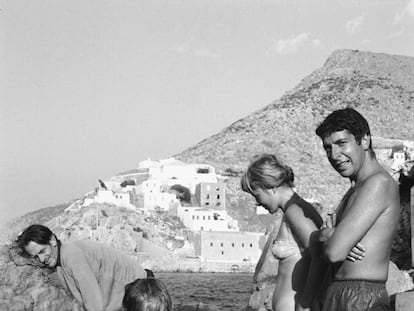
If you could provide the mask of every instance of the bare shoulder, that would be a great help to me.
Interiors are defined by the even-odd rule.
[[[388,192],[398,191],[398,186],[395,180],[384,170],[380,170],[367,178],[362,185],[362,188],[366,187],[370,188],[374,188],[379,190]]]
[[[385,208],[391,208],[399,206],[399,190],[397,182],[384,170],[381,170],[368,177],[365,181],[361,186],[360,193],[361,196],[367,196],[371,197],[371,200],[375,201],[377,206],[382,206]]]

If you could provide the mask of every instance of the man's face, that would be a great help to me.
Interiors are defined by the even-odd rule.
[[[26,253],[45,265],[50,268],[55,268],[57,264],[58,256],[58,249],[56,240],[53,236],[51,240],[47,245],[39,244],[31,240],[25,248]]]
[[[342,176],[348,178],[352,178],[356,177],[364,162],[366,155],[365,150],[368,150],[369,141],[366,135],[362,138],[360,144],[357,143],[354,136],[347,130],[343,130],[335,132],[323,139],[323,146],[326,152],[329,161],[335,170]]]

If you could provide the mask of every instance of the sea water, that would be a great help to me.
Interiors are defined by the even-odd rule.
[[[156,273],[156,277],[160,279],[167,287],[173,302],[173,306],[184,305],[197,305],[201,303],[214,307],[219,310],[236,311],[245,310],[248,304],[252,289],[252,274],[231,273]]]

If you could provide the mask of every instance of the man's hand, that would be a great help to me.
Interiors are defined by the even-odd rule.
[[[331,237],[335,230],[334,227],[334,214],[328,214],[321,229],[319,230],[319,234],[318,241],[323,243],[324,242],[325,242]]]
[[[319,230],[319,234],[318,241],[321,242],[325,242],[331,237],[335,230],[334,228],[323,228]]]
[[[361,260],[364,258],[365,254],[365,249],[361,243],[357,243],[352,249],[348,255],[346,259],[350,261],[354,262],[357,260]]]

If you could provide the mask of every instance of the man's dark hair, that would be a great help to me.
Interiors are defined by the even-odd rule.
[[[32,241],[38,244],[43,245],[47,245],[50,241],[51,239],[54,235],[52,231],[48,228],[42,225],[36,224],[34,224],[25,229],[22,233],[18,236],[17,241],[18,246],[24,251],[25,251],[25,247]]]
[[[333,133],[338,131],[347,130],[354,136],[357,143],[360,144],[362,138],[366,135],[371,135],[369,126],[367,121],[359,112],[352,108],[347,108],[343,109],[334,111],[326,117],[324,121],[316,128],[316,133],[322,140]],[[371,149],[372,141],[370,140],[369,148]]]

